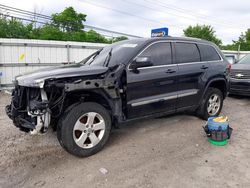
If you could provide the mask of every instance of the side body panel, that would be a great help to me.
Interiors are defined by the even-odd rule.
[[[159,112],[166,111],[173,111],[175,110],[177,94],[177,77],[176,75],[178,71],[178,65],[168,65],[170,66],[155,67],[140,69],[138,74],[131,71],[127,71],[127,97],[128,117],[133,118],[137,116],[142,116]],[[175,71],[169,74],[169,70]]]
[[[131,70],[128,64],[127,69],[127,98],[127,110],[128,118],[134,118],[144,116],[161,112],[175,111],[176,107],[177,91],[177,80],[178,66],[172,63],[172,46],[170,42],[159,41],[150,44],[143,49],[134,59],[139,56],[142,56],[151,54],[152,61],[153,65],[149,67],[143,67],[136,70]],[[131,63],[134,61],[133,59]]]

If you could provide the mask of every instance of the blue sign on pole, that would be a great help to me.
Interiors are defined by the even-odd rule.
[[[164,37],[168,36],[168,33],[169,29],[165,27],[164,28],[152,29],[151,32],[151,37]]]

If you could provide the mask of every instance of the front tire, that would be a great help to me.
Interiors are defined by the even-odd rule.
[[[210,117],[214,117],[219,115],[222,109],[223,105],[223,97],[222,93],[219,89],[210,87],[206,92],[206,93],[199,108],[197,110],[197,115],[201,118],[205,120],[206,120]]]
[[[57,135],[59,141],[62,147],[66,149],[70,153],[76,156],[81,157],[86,157],[94,154],[101,150],[104,146],[108,140],[111,128],[111,118],[109,113],[104,107],[99,104],[92,102],[83,103],[75,104],[69,107],[65,112],[62,118],[59,122],[58,126]]]

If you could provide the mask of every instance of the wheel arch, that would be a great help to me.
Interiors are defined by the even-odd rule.
[[[66,108],[71,105],[75,103],[88,102],[95,102],[101,105],[107,109],[108,110],[112,111],[113,109],[113,107],[112,100],[108,98],[108,96],[101,90],[80,90],[78,91],[69,92],[65,98],[67,106],[66,104],[65,108]]]
[[[222,92],[223,96],[223,98],[224,100],[227,95],[228,87],[226,80],[222,78],[215,78],[217,79],[213,79],[209,81],[205,87],[205,88],[203,93],[199,104],[201,104],[205,95],[206,95],[206,93],[209,87],[217,88],[218,89]]]
[[[219,89],[222,93],[223,94],[223,98],[225,99],[227,95],[228,88],[227,83],[225,79],[214,79],[212,80],[207,84],[205,92],[206,91],[207,91],[208,88],[211,87]]]
[[[101,105],[106,109],[108,110],[113,121],[114,120],[119,120],[123,118],[122,107],[122,103],[120,98],[115,99],[110,97],[104,90],[100,88],[101,89],[85,90],[73,91],[68,93],[65,99],[65,102],[66,104],[64,108],[64,111],[71,105],[83,102],[93,102],[97,103]],[[116,123],[113,124],[116,125]]]

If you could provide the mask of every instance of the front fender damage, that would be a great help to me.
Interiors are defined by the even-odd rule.
[[[11,105],[6,106],[6,112],[13,121],[15,125],[25,132],[29,132],[32,134],[45,133],[48,129],[49,125],[51,125],[52,120],[60,118],[64,108],[64,103],[67,95],[71,94],[73,92],[80,92],[84,96],[85,91],[93,91],[97,92],[103,96],[106,100],[111,108],[112,114],[119,121],[125,118],[122,111],[122,106],[123,84],[121,81],[121,76],[124,70],[124,65],[120,65],[115,67],[111,68],[105,73],[101,75],[89,77],[76,78],[55,80],[45,80],[45,85],[41,88],[33,88],[21,86],[16,85],[15,89],[13,91]]]
[[[122,106],[122,100],[124,93],[124,88],[125,90],[124,84],[121,78],[124,72],[124,69],[125,65],[121,64],[120,65],[112,68],[105,74],[100,78],[96,79],[78,80],[73,83],[69,83],[65,84],[65,90],[66,92],[79,91],[86,91],[92,90],[97,92],[103,96],[109,104],[111,108],[112,112],[112,114],[118,121],[122,121],[125,117],[123,113]]]

